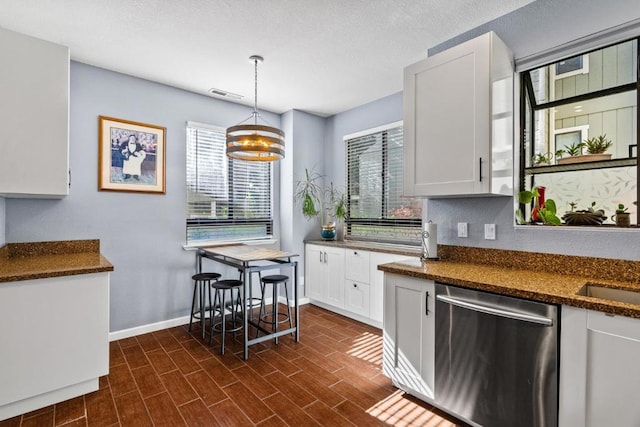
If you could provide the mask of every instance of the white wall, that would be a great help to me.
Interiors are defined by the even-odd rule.
[[[186,122],[190,120],[226,127],[243,121],[252,112],[250,108],[79,63],[71,62],[70,162],[72,175],[70,195],[61,200],[6,199],[6,242],[13,242],[100,238],[102,252],[116,267],[111,277],[110,332],[188,315],[191,302],[192,284],[190,278],[194,271],[194,252],[184,252],[186,196],[185,174],[186,150]],[[166,195],[98,191],[97,177],[98,149],[98,115],[104,115],[166,127]],[[270,123],[280,126],[280,116],[262,112]],[[205,268],[219,270],[221,265],[205,261]],[[276,204],[274,216],[280,215]],[[5,221],[0,213],[0,225]]]

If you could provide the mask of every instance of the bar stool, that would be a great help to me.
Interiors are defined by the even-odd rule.
[[[221,354],[224,354],[225,338],[226,332],[235,332],[243,328],[242,313],[243,306],[240,294],[243,284],[241,280],[227,279],[211,283],[211,289],[215,294],[213,304],[213,310],[212,319],[210,323],[211,327],[209,345],[213,344],[213,334],[217,327],[221,334]],[[228,306],[231,316],[230,328],[227,328],[227,308]],[[226,296],[227,290],[231,294],[228,303],[226,300]],[[216,311],[219,316],[219,320],[214,322]],[[237,294],[234,298],[234,290]]]
[[[261,284],[262,299],[260,309],[258,321],[258,328],[261,322],[268,323],[270,323],[273,332],[277,332],[277,325],[288,321],[291,329],[292,325],[290,311],[289,300],[287,282],[290,278],[285,275],[271,275],[262,277]],[[286,305],[287,309],[286,313],[280,312],[278,308],[278,289],[280,283],[284,284],[286,300]],[[265,293],[267,284],[272,284],[272,312],[266,312],[265,303]],[[279,342],[277,336],[275,339],[276,344]],[[269,322],[266,319],[271,316],[271,321]]]
[[[197,319],[201,321],[202,337],[204,340],[205,334],[205,312],[211,310],[211,295],[209,289],[212,281],[215,281],[222,276],[218,273],[209,272],[207,273],[198,273],[192,276],[192,280],[194,281],[194,286],[191,310],[191,315],[188,332],[191,332],[193,319]],[[208,295],[208,306],[206,305],[205,296]],[[196,308],[196,297],[198,300],[198,305]]]
[[[258,307],[262,304],[262,298],[257,298],[253,297],[253,293],[251,287],[247,287],[248,293],[246,300],[246,307],[249,314],[249,319],[253,321],[253,308]],[[263,289],[261,271],[255,271],[251,273],[258,275],[258,281],[261,285],[261,289]],[[244,281],[244,277],[245,271],[243,270],[239,270],[240,275],[238,280]]]

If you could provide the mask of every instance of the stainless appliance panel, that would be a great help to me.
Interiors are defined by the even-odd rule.
[[[516,426],[557,427],[558,412],[558,306],[466,289],[436,283],[435,401],[444,409],[475,425],[497,427]]]

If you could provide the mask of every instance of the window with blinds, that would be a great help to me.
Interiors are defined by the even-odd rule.
[[[412,244],[420,244],[422,200],[402,196],[403,190],[403,130],[401,121],[383,127],[345,136],[347,183],[347,203],[346,236],[351,239]]]
[[[229,159],[225,154],[225,129],[198,123],[187,122],[187,156],[186,172],[187,194],[187,243],[210,240],[240,240],[270,237],[272,233],[272,178],[270,162],[253,162]]]

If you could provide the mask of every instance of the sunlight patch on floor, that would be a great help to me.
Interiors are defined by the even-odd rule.
[[[346,352],[351,356],[367,361],[373,364],[380,365],[382,364],[382,337],[368,332],[365,332],[353,340],[352,347]]]
[[[448,427],[454,427],[456,425],[421,406],[406,398],[405,394],[402,390],[398,390],[388,397],[367,410],[368,414],[389,425],[398,426]]]

